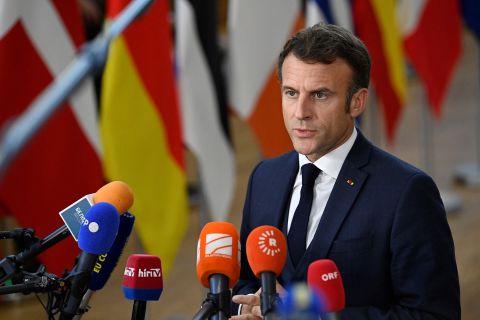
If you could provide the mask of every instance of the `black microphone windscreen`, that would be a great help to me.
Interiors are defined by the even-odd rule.
[[[125,247],[134,225],[135,217],[127,211],[126,213],[120,216],[120,222],[118,232],[113,244],[109,251],[106,255],[100,255],[97,260],[92,272],[89,287],[90,290],[96,291],[102,289],[105,285],[117,264],[120,257]]]

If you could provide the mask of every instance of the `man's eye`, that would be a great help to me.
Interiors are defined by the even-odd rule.
[[[314,94],[314,98],[319,99],[325,99],[327,97],[327,93],[322,91],[320,92],[315,92]]]
[[[288,90],[284,92],[286,93],[285,94],[290,97],[294,97],[296,94],[296,92],[292,90]]]

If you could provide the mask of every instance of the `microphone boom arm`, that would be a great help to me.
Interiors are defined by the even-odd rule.
[[[43,273],[37,274],[25,274],[28,276],[24,279],[24,283],[7,286],[8,285],[0,286],[0,295],[10,294],[15,293],[22,293],[26,294],[34,292],[46,292],[54,290],[60,287],[63,281],[58,279],[55,275]]]

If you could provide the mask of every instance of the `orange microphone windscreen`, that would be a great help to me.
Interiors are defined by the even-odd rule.
[[[93,196],[93,203],[106,202],[112,204],[118,211],[121,214],[125,213],[133,204],[133,192],[131,188],[124,182],[120,181],[112,181],[99,189]]]
[[[239,236],[233,224],[226,222],[210,222],[204,226],[200,234],[197,247],[197,276],[202,285],[206,288],[209,288],[209,277],[214,274],[221,274],[227,276],[229,280],[229,288],[232,288],[238,280],[240,271],[240,249]]]
[[[278,229],[272,226],[265,225],[255,228],[248,236],[246,244],[246,253],[249,264],[252,270],[257,277],[260,277],[261,273],[268,271],[272,272],[277,276],[280,274],[285,264],[287,252],[287,247],[285,238],[282,232]]]

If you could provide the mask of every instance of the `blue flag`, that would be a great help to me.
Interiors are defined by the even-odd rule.
[[[473,31],[478,40],[480,40],[480,2],[477,0],[461,0],[461,7],[463,18],[467,27]]]

